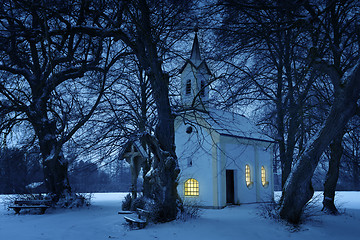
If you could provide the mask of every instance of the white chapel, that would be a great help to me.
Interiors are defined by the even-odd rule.
[[[269,201],[273,199],[274,186],[273,181],[273,152],[274,144],[271,139],[260,133],[256,126],[247,118],[241,115],[234,113],[212,108],[209,105],[209,83],[211,72],[205,61],[201,57],[197,34],[196,32],[190,56],[181,69],[181,97],[185,112],[182,116],[178,116],[175,121],[175,137],[176,151],[181,171],[179,179],[178,192],[184,202],[210,208],[222,208],[229,204],[237,204]]]

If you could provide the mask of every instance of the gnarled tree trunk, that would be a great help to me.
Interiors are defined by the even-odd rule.
[[[324,190],[323,209],[321,209],[331,214],[337,214],[338,212],[334,202],[335,198],[335,192],[338,179],[339,175],[339,171],[340,161],[343,153],[342,142],[343,135],[341,132],[334,140],[330,145],[330,152],[329,167],[324,185]]]
[[[311,180],[315,169],[322,154],[325,149],[333,140],[337,136],[344,130],[345,126],[352,116],[355,114],[360,93],[360,60],[351,72],[343,77],[344,86],[337,88],[333,105],[325,123],[313,139],[307,146],[303,154],[301,155],[289,176],[285,184],[280,209],[280,217],[292,223],[298,223],[305,205],[312,197],[314,191],[312,187]]]
[[[56,136],[52,133],[50,128],[42,127],[37,126],[33,128],[37,129],[42,128],[41,132],[37,134],[39,139],[41,155],[42,155],[43,165],[44,179],[45,185],[48,191],[51,195],[54,201],[57,202],[61,198],[71,193],[71,188],[69,183],[68,174],[68,163],[65,158],[61,150],[62,146],[56,141]]]
[[[38,93],[34,90],[34,101],[30,108],[28,115],[30,121],[34,129],[39,141],[41,155],[42,155],[45,186],[55,202],[56,202],[61,198],[71,193],[71,189],[68,177],[68,163],[65,158],[62,151],[62,145],[64,144],[59,143],[56,137],[56,123],[48,119],[46,108],[46,104],[47,100],[46,95],[46,91],[43,89]],[[34,86],[33,89],[36,89]]]
[[[140,23],[137,27],[137,35],[133,47],[142,69],[144,69],[146,74],[149,78],[153,96],[156,106],[158,117],[158,122],[155,129],[155,135],[156,139],[147,138],[146,141],[151,148],[154,157],[150,171],[145,175],[146,179],[146,185],[148,186],[148,180],[151,184],[151,189],[147,188],[145,192],[156,202],[158,216],[156,221],[166,222],[176,219],[180,199],[177,193],[177,181],[179,170],[175,149],[175,139],[174,118],[171,107],[169,97],[169,77],[162,69],[162,62],[157,49],[157,43],[154,39],[154,35],[151,16],[151,12],[146,0],[141,0],[137,5]]]
[[[145,196],[155,200],[156,204],[157,210],[156,214],[158,214],[156,221],[165,222],[173,220],[176,218],[179,208],[182,208],[181,204],[181,200],[177,192],[177,178],[180,171],[176,159],[167,151],[163,151],[159,141],[156,137],[150,135],[146,135],[145,139],[154,157],[150,171],[146,175],[147,180],[150,186],[144,194]]]

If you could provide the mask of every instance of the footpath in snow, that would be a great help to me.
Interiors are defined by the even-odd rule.
[[[247,239],[263,239],[270,240],[295,239],[301,240],[305,239],[328,240],[337,239],[360,240],[360,192],[337,192],[337,204],[343,214],[339,216],[332,216],[324,215],[321,211],[321,202],[316,203],[314,207],[315,215],[298,229],[293,228],[272,219],[261,217],[261,204],[252,204],[237,206],[231,206],[220,210],[202,209],[200,218],[183,221],[176,221],[164,224],[150,224],[145,229],[137,230],[130,230],[126,224],[122,216],[117,214],[121,207],[121,203],[125,195],[124,193],[114,193],[94,194],[91,206],[77,209],[49,209],[44,215],[30,214],[15,215],[13,210],[9,211],[3,203],[6,196],[0,196],[0,240],[40,240],[44,239],[55,240],[61,239],[72,240],[131,239],[135,240],[152,239],[175,240],[194,240],[204,239],[208,240]]]

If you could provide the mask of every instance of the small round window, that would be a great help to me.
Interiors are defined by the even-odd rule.
[[[186,128],[186,133],[188,133],[189,134],[193,132],[193,128],[190,126]]]

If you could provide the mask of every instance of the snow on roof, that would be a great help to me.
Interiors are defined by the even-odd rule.
[[[196,115],[200,115],[202,119],[204,119],[211,127],[214,130],[221,135],[231,136],[236,137],[252,139],[270,142],[273,142],[273,140],[267,136],[263,134],[260,130],[251,120],[244,116],[239,114],[227,111],[211,108],[213,109],[208,109],[208,113],[199,113],[199,112],[191,114],[187,113],[186,115],[191,116],[196,119]]]
[[[131,153],[132,149],[131,149],[133,145],[135,147],[136,151],[140,153],[143,158],[147,158],[149,157],[146,151],[141,144],[141,143],[138,137],[136,136],[137,137],[133,137],[128,140],[120,151],[119,155],[119,159],[127,158],[126,157],[126,153]]]

